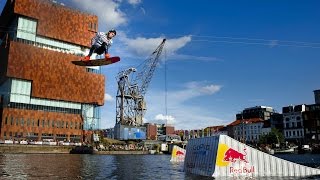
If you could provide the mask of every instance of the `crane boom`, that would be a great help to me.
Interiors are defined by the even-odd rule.
[[[153,52],[149,58],[145,60],[142,70],[139,72],[134,81],[135,82],[137,83],[139,87],[139,91],[140,95],[144,96],[146,93],[147,89],[149,85],[153,75],[156,67],[158,63],[160,58],[159,58],[162,52],[166,39],[163,39],[162,43],[157,47],[157,49]]]

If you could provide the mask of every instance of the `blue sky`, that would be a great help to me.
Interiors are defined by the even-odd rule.
[[[116,76],[120,70],[140,64],[161,42],[162,38],[168,38],[161,62],[156,70],[146,95],[148,109],[145,118],[145,122],[155,122],[172,124],[178,129],[195,129],[218,125],[225,125],[235,120],[235,114],[248,107],[263,105],[272,107],[280,113],[282,107],[292,104],[314,104],[313,90],[320,89],[320,60],[320,23],[320,1],[271,0],[259,1],[224,1],[206,0],[196,1],[186,0],[182,1],[164,0],[95,0],[94,4],[91,0],[58,0],[68,6],[98,15],[99,21],[99,31],[106,31],[111,28],[116,28],[118,33],[110,50],[110,55],[122,57],[120,62],[109,66],[102,67],[103,73],[106,77],[106,101],[102,109],[102,128],[113,127],[115,122],[116,102],[115,98],[117,89]],[[167,94],[167,106],[165,106],[165,94]],[[167,81],[165,82],[165,71],[167,75]],[[1,6],[5,0],[0,0]]]

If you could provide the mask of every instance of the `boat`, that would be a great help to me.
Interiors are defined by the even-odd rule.
[[[298,146],[295,146],[293,147],[282,149],[274,149],[274,154],[275,154],[279,153],[277,154],[284,153],[282,154],[289,153],[295,153],[296,151],[294,150],[298,148]]]
[[[94,149],[92,148],[94,147],[90,146],[83,145],[81,146],[76,146],[70,150],[70,154],[93,154]]]

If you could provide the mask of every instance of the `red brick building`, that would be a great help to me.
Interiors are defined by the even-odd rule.
[[[165,134],[168,135],[170,134],[174,134],[174,130],[175,131],[173,126],[168,126],[168,125],[164,127],[165,131]]]
[[[0,17],[0,37],[2,41],[0,47],[0,93],[1,97],[0,114],[1,122],[0,139],[29,139],[40,140],[47,139],[60,140],[81,141],[84,129],[98,129],[100,120],[99,106],[104,105],[105,83],[105,77],[101,75],[100,70],[72,65],[71,61],[79,59],[90,46],[90,40],[97,30],[98,20],[97,16],[75,10],[62,5],[45,0],[8,0]]]
[[[157,125],[155,124],[149,123],[145,123],[147,134],[146,139],[151,140],[156,140],[157,138]]]

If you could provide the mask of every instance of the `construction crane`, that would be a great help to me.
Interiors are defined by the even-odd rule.
[[[160,58],[166,39],[164,39],[161,43],[156,49],[139,67],[143,67],[141,69],[132,67],[122,71],[118,73],[117,79],[118,81],[118,89],[116,99],[116,125],[137,126],[143,126],[143,118],[146,111],[147,110],[146,105],[144,98],[153,75]],[[137,75],[134,73],[138,72]]]

